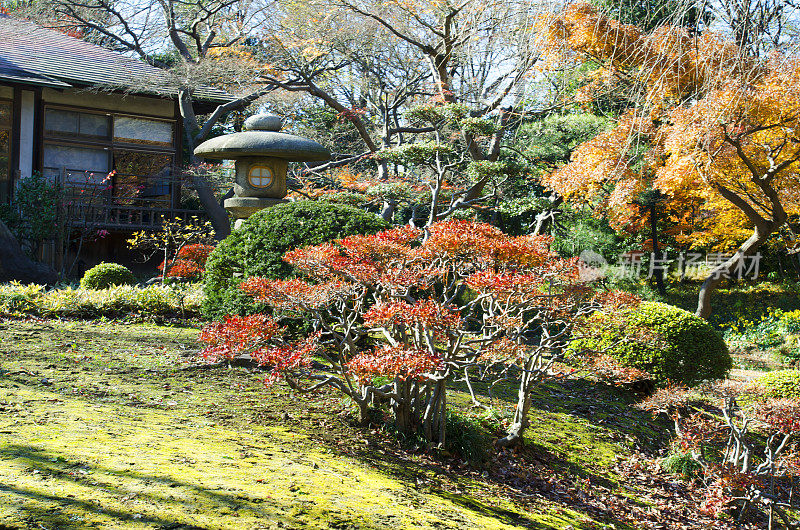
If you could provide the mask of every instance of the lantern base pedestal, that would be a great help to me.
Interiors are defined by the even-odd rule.
[[[224,200],[224,208],[234,216],[237,220],[246,219],[258,211],[282,203],[289,202],[285,199],[258,197],[234,197]]]

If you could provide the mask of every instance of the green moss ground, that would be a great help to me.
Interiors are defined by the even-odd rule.
[[[295,397],[279,385],[265,390],[257,375],[243,368],[182,369],[195,358],[197,330],[102,322],[2,321],[0,329],[0,528],[585,528],[626,527],[613,517],[551,496],[510,494],[506,475],[503,484],[481,469],[463,471],[422,452],[403,451],[383,432],[351,426],[348,405],[335,395],[306,400]],[[603,484],[622,495],[636,497],[638,493],[619,483],[613,464],[660,437],[627,406],[624,398],[611,395],[602,407],[589,404],[581,392],[597,394],[597,387],[576,381],[566,394],[563,386],[545,387],[537,394],[524,465],[513,473],[531,473],[543,466],[552,473]],[[454,408],[466,403],[465,394],[454,394]],[[498,399],[497,410],[509,411],[512,403]]]

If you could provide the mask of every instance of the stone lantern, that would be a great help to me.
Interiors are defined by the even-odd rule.
[[[224,200],[224,207],[237,219],[245,219],[260,210],[284,201],[287,193],[286,177],[288,162],[310,161],[328,161],[332,155],[326,148],[314,141],[293,135],[279,132],[284,122],[279,116],[264,114],[249,117],[244,123],[242,132],[220,136],[201,143],[194,151],[195,155],[208,159],[235,160],[235,172],[234,197]]]

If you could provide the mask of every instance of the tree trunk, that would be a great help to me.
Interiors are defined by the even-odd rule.
[[[563,202],[563,197],[552,194],[549,198],[551,205],[541,212],[536,215],[536,224],[531,235],[542,235],[551,232],[550,227],[554,227],[557,210]]]
[[[405,435],[410,435],[414,427],[412,415],[410,408],[410,403],[408,398],[410,381],[397,378],[394,383],[394,392],[399,398],[389,401],[394,413],[395,419],[395,426],[399,432]]]
[[[384,199],[383,206],[380,215],[382,219],[388,222],[392,222],[397,205],[397,202],[392,199]]]
[[[743,262],[744,258],[755,253],[758,249],[780,225],[777,221],[760,223],[755,227],[753,233],[728,260],[714,268],[701,286],[698,298],[698,305],[695,315],[707,320],[712,311],[711,304],[711,297],[725,278],[731,274]]]
[[[358,402],[359,412],[359,418],[358,423],[362,426],[367,426],[370,422],[369,405],[368,401],[364,401]]]
[[[388,161],[382,159],[378,161],[378,169],[377,180],[381,182],[386,181],[389,176],[389,168]],[[390,149],[392,146],[388,130],[389,124],[389,120],[388,116],[384,116],[384,130],[381,139],[381,149]]]
[[[44,264],[31,260],[22,250],[17,240],[4,223],[0,220],[0,281],[5,282],[15,280],[24,283],[53,284],[58,280],[58,275],[55,270]]]
[[[444,380],[439,380],[434,384],[432,393],[426,407],[422,420],[424,434],[429,446],[436,447],[443,449],[445,447],[446,411],[446,385]]]
[[[518,401],[516,406],[512,425],[508,428],[506,437],[497,440],[496,445],[499,447],[510,447],[522,443],[524,432],[529,423],[528,414],[530,407],[530,393],[535,382],[533,371],[533,356],[526,363],[521,378],[520,385],[518,391]]]
[[[225,239],[231,232],[231,223],[227,212],[217,199],[208,181],[199,174],[192,177],[192,187],[198,195],[199,200],[204,210],[207,214],[215,231],[217,240]],[[180,90],[178,99],[180,111],[184,127],[186,145],[190,153],[190,160],[194,165],[200,161],[193,153],[197,143],[203,140],[192,105],[192,98],[188,91]],[[214,121],[218,120],[219,116]]]
[[[207,182],[200,175],[193,178],[194,188],[197,193],[201,204],[206,213],[209,217],[216,234],[215,237],[218,241],[225,239],[231,232],[231,223],[227,212],[217,199]]]
[[[652,259],[655,260],[653,271],[654,277],[659,294],[665,297],[666,293],[663,276],[663,269],[661,268],[660,253],[658,241],[657,222],[656,210],[658,202],[654,201],[650,206],[650,214],[651,236],[653,247],[653,255]]]

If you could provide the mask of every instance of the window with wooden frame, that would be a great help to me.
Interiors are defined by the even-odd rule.
[[[171,203],[175,157],[175,122],[171,120],[69,107],[46,106],[44,113],[44,143],[42,151],[44,174],[75,190],[82,190],[83,195],[101,196],[115,204],[157,207],[169,207]]]

